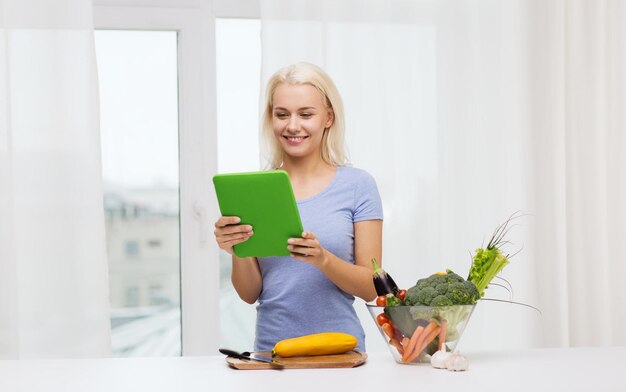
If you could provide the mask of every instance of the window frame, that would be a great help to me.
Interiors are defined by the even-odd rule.
[[[180,205],[180,255],[182,351],[183,356],[216,354],[219,343],[220,329],[219,306],[219,249],[215,242],[211,240],[212,224],[217,218],[218,205],[211,187],[211,178],[217,171],[217,147],[215,43],[215,17],[259,18],[259,0],[222,0],[212,1],[190,0],[93,0],[94,29],[141,30],[169,30],[178,32],[179,153]]]

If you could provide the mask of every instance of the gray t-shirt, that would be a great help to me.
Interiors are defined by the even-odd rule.
[[[354,296],[342,291],[321,272],[310,264],[289,257],[258,258],[263,281],[263,288],[258,301],[256,330],[255,351],[270,351],[279,340],[310,334],[324,332],[342,332],[354,335],[359,340],[358,349],[365,351],[365,340],[364,332],[353,306]],[[321,193],[309,198],[297,202],[304,229],[315,234],[323,247],[344,261],[354,263],[354,222],[383,219],[382,204],[374,178],[365,171],[350,167],[342,166],[337,168],[334,179]]]

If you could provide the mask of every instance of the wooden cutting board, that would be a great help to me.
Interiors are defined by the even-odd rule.
[[[329,368],[349,368],[358,366],[365,363],[368,354],[355,350],[343,354],[282,358],[276,357],[284,366],[278,366],[268,363],[252,360],[247,360],[226,356],[226,362],[232,367],[237,369],[246,370],[281,369]],[[260,355],[270,356],[270,352],[259,352]]]

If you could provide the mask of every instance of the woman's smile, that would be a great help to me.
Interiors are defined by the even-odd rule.
[[[308,138],[309,137],[304,135],[294,136],[284,135],[283,137],[287,142],[288,144],[293,145],[298,145]]]

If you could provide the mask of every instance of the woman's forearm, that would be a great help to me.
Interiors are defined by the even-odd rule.
[[[317,266],[334,284],[344,291],[350,294],[360,298],[367,302],[376,298],[376,292],[373,282],[372,269],[365,266],[350,263],[343,260],[328,251],[325,251],[326,255],[323,262]]]
[[[256,258],[251,257],[245,258],[240,258],[234,255],[232,257],[232,264],[231,281],[240,298],[244,301],[250,304],[254,304],[260,295],[262,288],[262,279],[260,269]]]
[[[376,298],[376,292],[373,282],[373,270],[370,262],[371,258],[376,258],[380,265],[382,253],[382,220],[372,220],[354,223],[355,243],[354,250],[355,262],[351,263],[341,259],[320,245],[315,233],[304,231],[301,238],[289,238],[288,247],[294,259],[305,262],[315,266],[331,280],[338,287],[349,294],[359,297],[368,302]]]

